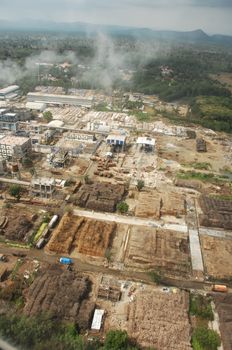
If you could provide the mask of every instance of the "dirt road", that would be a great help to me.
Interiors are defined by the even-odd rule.
[[[85,262],[73,257],[73,262],[74,266],[78,271],[83,272],[97,273],[110,275],[115,276],[120,279],[134,280],[150,284],[152,283],[150,275],[146,272],[133,271],[129,270],[120,270],[109,267],[99,266]],[[19,252],[24,254],[29,259],[35,259],[42,262],[46,262],[51,264],[58,263],[59,256],[46,254],[43,250],[33,249],[21,249],[9,247],[3,244],[0,244],[0,253],[8,255]],[[168,277],[162,279],[163,284],[166,285],[187,289],[208,289],[210,284],[206,282],[198,281],[184,280],[180,280]]]

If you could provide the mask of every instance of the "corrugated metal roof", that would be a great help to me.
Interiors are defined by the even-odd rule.
[[[100,330],[101,328],[102,318],[104,314],[104,310],[100,309],[95,309],[94,315],[91,327],[92,330]]]
[[[141,144],[146,145],[155,146],[155,139],[146,137],[138,137],[137,142],[137,144]]]

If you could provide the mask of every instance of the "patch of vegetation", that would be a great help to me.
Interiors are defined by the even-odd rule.
[[[43,114],[43,118],[47,121],[45,122],[49,122],[48,123],[52,121],[53,117],[52,112],[50,111],[45,111]]]
[[[220,200],[232,201],[232,195],[208,195],[211,197],[215,199]]]
[[[232,132],[232,98],[223,96],[199,96],[192,101],[191,106],[191,113],[188,118],[193,122],[197,122],[203,126],[215,130],[219,131]]]
[[[25,350],[48,350],[46,349],[55,350],[105,350],[140,350],[135,346],[131,345],[131,343],[126,332],[118,330],[114,331],[109,331],[106,336],[105,342],[102,345],[96,338],[89,341],[79,334],[74,324],[64,323],[59,319],[48,314],[44,313],[33,317],[27,317],[23,315],[0,315],[0,335],[5,338],[24,349]]]
[[[198,170],[210,170],[212,167],[210,163],[206,162],[194,162],[186,164],[183,166],[190,167],[191,167]]]
[[[211,305],[211,299],[202,295],[198,295],[190,294],[190,314],[193,315],[198,316],[202,318],[207,320],[212,321],[214,320],[214,316]]]
[[[16,198],[18,202],[20,200],[23,190],[21,186],[16,184],[12,184],[14,185],[11,185],[9,189],[9,193],[11,196]]]
[[[137,183],[136,188],[137,186],[138,191],[140,191],[144,188],[145,184],[144,180],[138,180]]]
[[[130,115],[135,116],[138,121],[143,122],[149,122],[153,120],[154,120],[154,114],[150,113],[137,110],[133,110],[133,111],[129,113]]]
[[[123,202],[119,202],[117,205],[117,210],[121,213],[127,213],[129,209],[129,206],[126,202],[122,201]]]
[[[153,282],[157,284],[160,284],[161,282],[162,276],[160,272],[158,271],[151,271],[150,270],[149,275],[152,281]]]
[[[212,173],[203,173],[192,171],[181,171],[177,173],[176,177],[180,179],[189,180],[199,180],[205,182],[219,183],[224,181],[228,180],[228,176],[224,175],[216,175]]]
[[[213,330],[209,329],[205,327],[199,327],[194,330],[192,337],[192,346],[194,350],[217,350],[221,343],[220,337],[219,337],[218,333]]]

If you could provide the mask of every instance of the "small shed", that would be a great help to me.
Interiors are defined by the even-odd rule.
[[[207,146],[206,141],[202,138],[197,138],[196,141],[196,148],[197,152],[207,152]]]
[[[123,147],[125,145],[126,141],[126,137],[125,135],[115,134],[112,134],[108,135],[108,136],[106,140],[107,144],[117,146],[121,146]]]
[[[100,331],[102,324],[102,319],[104,314],[104,310],[100,309],[95,309],[95,310],[92,322],[91,329],[91,330]]]
[[[156,142],[154,138],[146,137],[138,137],[137,142],[136,141],[137,145],[143,146],[146,151],[153,151],[155,147],[155,144]]]

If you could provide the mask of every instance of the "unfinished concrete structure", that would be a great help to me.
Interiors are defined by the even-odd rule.
[[[147,152],[151,152],[155,150],[155,140],[154,138],[146,137],[138,137],[137,142],[136,142],[139,147],[140,145],[140,149],[144,150],[143,149]]]
[[[32,150],[31,139],[29,138],[10,135],[8,135],[1,138],[0,139],[0,156],[5,159],[10,159],[13,157],[19,159],[30,156]]]
[[[47,198],[51,198],[53,195],[55,191],[55,179],[53,178],[47,178],[44,177],[40,178],[33,178],[31,182],[31,191],[32,195]]]

